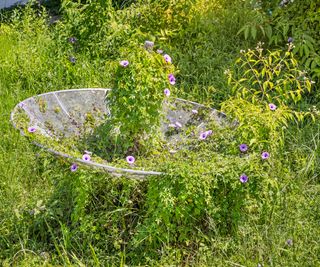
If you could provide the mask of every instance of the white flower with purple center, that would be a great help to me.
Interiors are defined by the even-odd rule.
[[[168,98],[170,95],[170,91],[167,87],[165,90],[164,88],[164,93]]]
[[[201,140],[205,140],[207,137],[207,132],[201,132],[199,136],[200,141]]]
[[[288,246],[292,246],[293,244],[293,240],[292,239],[288,239],[286,242],[286,243]]]
[[[70,56],[69,59],[70,62],[74,64],[76,63],[76,58],[74,56]]]
[[[127,67],[129,65],[129,61],[125,60],[121,60],[123,61],[120,61],[120,65],[123,67]]]
[[[248,176],[246,174],[242,174],[239,179],[241,183],[245,183],[248,182]]]
[[[245,144],[241,144],[240,143],[239,148],[241,152],[246,152],[248,150],[248,146]]]
[[[82,157],[83,160],[86,161],[90,161],[91,160],[91,156],[88,154],[84,154]]]
[[[171,64],[172,62],[172,60],[170,56],[166,54],[163,55],[163,56],[166,62]]]
[[[271,155],[267,152],[265,150],[263,153],[262,151],[261,157],[264,161],[265,160],[269,158],[270,156]]]
[[[126,157],[126,161],[131,165],[135,162],[135,158],[132,156],[130,155]]]
[[[32,126],[30,127],[28,127],[28,131],[29,133],[33,133],[36,132],[36,128]]]
[[[181,128],[182,126],[183,125],[179,122],[175,122],[175,126],[178,128]]]
[[[205,132],[207,136],[207,137],[211,135],[212,135],[213,131],[212,130],[209,130],[205,131]]]
[[[71,172],[75,172],[78,168],[78,165],[75,163],[73,163],[70,167]]]
[[[176,83],[176,80],[173,74],[169,74],[168,76],[169,82],[172,86],[173,85]]]
[[[191,111],[193,114],[198,114],[198,111],[194,109]]]
[[[277,106],[275,104],[271,103],[269,105],[270,110],[273,111],[277,109]]]

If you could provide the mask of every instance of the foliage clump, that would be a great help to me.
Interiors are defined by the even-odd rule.
[[[142,149],[143,142],[153,143],[155,139],[161,136],[160,127],[161,119],[163,119],[163,103],[168,94],[172,91],[171,87],[175,84],[174,71],[174,67],[171,62],[171,58],[167,55],[164,56],[156,52],[152,48],[146,49],[143,47],[132,47],[126,55],[119,63],[115,71],[113,87],[106,97],[107,106],[110,110],[111,114],[110,123],[113,127],[112,131],[115,136],[122,145],[124,150],[130,147],[135,151],[139,148]],[[146,44],[153,46],[153,42],[147,41]]]

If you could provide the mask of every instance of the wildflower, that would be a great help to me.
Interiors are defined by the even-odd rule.
[[[193,114],[198,114],[198,111],[194,109],[192,111]]]
[[[76,58],[72,56],[70,56],[69,59],[70,62],[74,64],[76,63]]]
[[[270,155],[268,152],[264,151],[263,153],[262,151],[261,157],[263,160],[267,159],[271,156]]]
[[[248,150],[248,146],[245,144],[241,144],[240,143],[239,148],[241,152],[246,152]]]
[[[277,106],[275,104],[271,103],[269,105],[270,110],[273,111],[277,109]]]
[[[288,43],[292,43],[293,42],[293,38],[291,37],[289,37],[287,41]]]
[[[127,155],[126,160],[130,165],[134,163],[135,162],[135,158],[132,156],[128,156]]]
[[[90,161],[91,160],[91,156],[88,154],[84,154],[82,157],[83,160],[86,161]]]
[[[213,131],[211,130],[207,130],[209,131],[205,131],[205,132],[207,135],[208,136],[212,135]]]
[[[175,122],[175,126],[179,128],[183,127],[181,126],[183,125],[179,122]]]
[[[162,54],[163,52],[163,50],[159,49],[158,49],[155,51],[159,54]]]
[[[166,62],[171,64],[172,62],[172,60],[170,56],[166,54],[163,55],[163,56]]]
[[[170,95],[170,91],[167,87],[165,90],[164,88],[164,93],[168,98]]]
[[[169,74],[168,76],[169,82],[172,86],[173,85],[176,83],[176,80],[173,74]]]
[[[292,246],[293,244],[293,240],[292,239],[288,239],[286,242],[286,243],[288,246]]]
[[[73,44],[77,42],[77,39],[75,37],[71,37],[67,40],[72,44]]]
[[[244,174],[243,173],[240,177],[240,182],[242,183],[246,183],[248,180],[248,176]]]
[[[206,139],[208,135],[207,136],[207,132],[201,132],[199,138],[201,140],[205,140]]]
[[[32,126],[30,127],[28,127],[28,132],[33,133],[36,131],[36,128]]]
[[[129,65],[129,61],[125,60],[121,60],[123,61],[120,61],[120,65],[123,67],[127,67]]]
[[[71,172],[75,172],[78,168],[78,165],[75,163],[73,163],[70,167]]]
[[[150,49],[151,50],[153,48],[154,44],[154,42],[146,40],[145,43],[145,48],[149,50]]]

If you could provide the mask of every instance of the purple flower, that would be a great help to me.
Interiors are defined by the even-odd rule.
[[[198,111],[194,109],[195,110],[192,110],[193,115],[194,114],[198,114]]]
[[[32,126],[30,127],[28,127],[28,132],[32,133],[36,132],[36,128]]]
[[[21,108],[22,108],[26,105],[22,102],[21,102],[17,105]]]
[[[291,37],[289,37],[287,41],[288,43],[292,43],[293,42],[293,38]]]
[[[145,47],[148,51],[150,49],[151,50],[153,48],[154,44],[154,42],[146,40],[145,43]]]
[[[84,154],[82,157],[83,160],[86,161],[90,161],[91,160],[91,156],[88,154]]]
[[[208,130],[206,131],[205,132],[207,136],[208,136],[212,135],[213,131],[212,130]]]
[[[248,146],[245,144],[241,144],[240,143],[239,148],[241,152],[246,152],[248,150]]]
[[[71,172],[75,172],[78,168],[78,165],[75,163],[73,163],[70,167]]]
[[[270,156],[271,155],[267,152],[265,150],[263,153],[262,151],[261,157],[264,161],[265,160],[269,158]]]
[[[163,50],[159,49],[158,48],[156,52],[159,54],[162,54],[163,52]]]
[[[183,125],[179,122],[175,122],[175,126],[178,128],[181,128],[182,126]]]
[[[121,60],[123,61],[120,61],[120,65],[123,67],[127,67],[129,65],[129,61],[125,60]]]
[[[169,74],[168,76],[169,82],[172,86],[173,85],[176,83],[176,80],[173,74]]]
[[[199,136],[200,141],[201,140],[205,140],[207,137],[207,132],[201,132]]]
[[[70,56],[69,59],[70,62],[74,64],[76,63],[76,58],[72,56]]]
[[[288,239],[286,242],[286,243],[288,246],[292,246],[293,244],[293,240],[292,239]]]
[[[170,91],[167,87],[165,90],[164,88],[164,93],[168,98],[170,95]]]
[[[172,60],[170,56],[166,54],[163,55],[163,56],[166,62],[168,63],[172,63]]]
[[[243,173],[240,177],[240,182],[242,183],[246,183],[248,180],[248,176],[244,174]]]
[[[77,42],[77,39],[75,37],[71,37],[67,40],[72,44],[73,44]]]
[[[273,111],[277,109],[277,106],[275,104],[271,103],[269,105],[270,110]]]
[[[135,162],[135,158],[134,157],[130,155],[131,156],[127,156],[126,159],[126,160],[130,165],[134,163]]]

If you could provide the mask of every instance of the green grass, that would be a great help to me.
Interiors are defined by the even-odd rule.
[[[0,127],[1,131],[0,152],[0,265],[5,266],[217,266],[270,266],[320,266],[320,189],[319,176],[320,130],[316,123],[307,122],[290,125],[286,132],[285,144],[277,156],[281,164],[276,165],[272,171],[278,180],[278,189],[262,192],[266,196],[264,205],[249,203],[243,210],[243,215],[236,231],[222,231],[213,219],[207,221],[208,234],[200,240],[192,240],[187,246],[169,243],[164,240],[160,249],[135,246],[132,237],[138,225],[142,224],[147,212],[145,207],[148,182],[112,178],[108,175],[84,168],[75,173],[69,172],[69,163],[34,146],[10,124],[10,114],[15,105],[25,98],[45,92],[70,88],[95,87],[109,87],[112,75],[110,50],[106,50],[102,40],[96,40],[79,50],[74,50],[64,37],[69,35],[69,24],[48,26],[45,19],[37,16],[28,8],[12,22],[0,25]],[[250,19],[250,9],[237,10],[241,5],[228,6],[222,1],[216,1],[222,4],[220,8],[199,9],[197,15],[177,33],[173,32],[163,40],[156,34],[146,33],[156,37],[159,44],[171,54],[180,72],[178,78],[182,97],[218,106],[231,95],[222,72],[232,65],[240,50],[253,45],[235,35],[244,22]],[[73,66],[68,59],[73,54],[78,62]],[[126,37],[119,28],[119,39]],[[292,245],[286,244],[289,239],[293,241]]]

